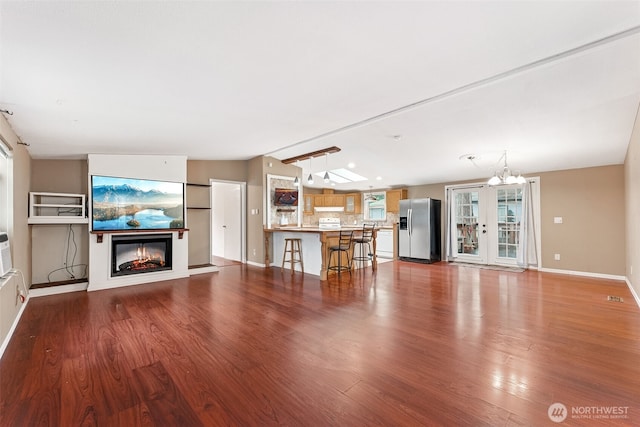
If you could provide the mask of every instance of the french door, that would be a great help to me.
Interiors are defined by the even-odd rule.
[[[523,193],[521,185],[505,185],[496,187],[485,185],[479,185],[474,187],[454,188],[450,190],[448,203],[450,203],[449,234],[450,249],[449,257],[456,261],[482,264],[503,265],[517,265],[522,228],[523,208]]]

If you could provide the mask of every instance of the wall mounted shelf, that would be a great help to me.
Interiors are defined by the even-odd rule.
[[[97,243],[102,243],[105,234],[122,234],[145,233],[165,233],[178,232],[178,239],[182,239],[185,231],[186,232],[190,230],[187,228],[182,228],[180,229],[156,229],[148,230],[150,229],[140,230],[109,230],[91,231],[90,234],[95,234],[97,237]]]
[[[28,224],[87,224],[88,220],[86,213],[86,196],[83,194],[59,193],[39,192],[29,192],[29,201]]]

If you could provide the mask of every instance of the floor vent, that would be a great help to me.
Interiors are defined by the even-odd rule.
[[[624,302],[623,298],[618,296],[608,296],[607,299],[608,301],[619,302]]]

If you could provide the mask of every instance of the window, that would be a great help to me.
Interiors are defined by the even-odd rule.
[[[364,207],[363,211],[365,220],[371,220],[386,221],[386,196],[385,192],[374,192],[372,193],[364,194],[364,201],[363,205]]]
[[[9,153],[11,152],[0,138],[0,231],[8,231],[9,229],[10,208],[12,205],[10,195],[11,173]]]

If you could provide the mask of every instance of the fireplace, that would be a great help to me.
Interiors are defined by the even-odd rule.
[[[172,270],[172,234],[136,234],[134,235],[113,235],[111,240],[112,244],[111,257],[111,277],[162,271]]]

